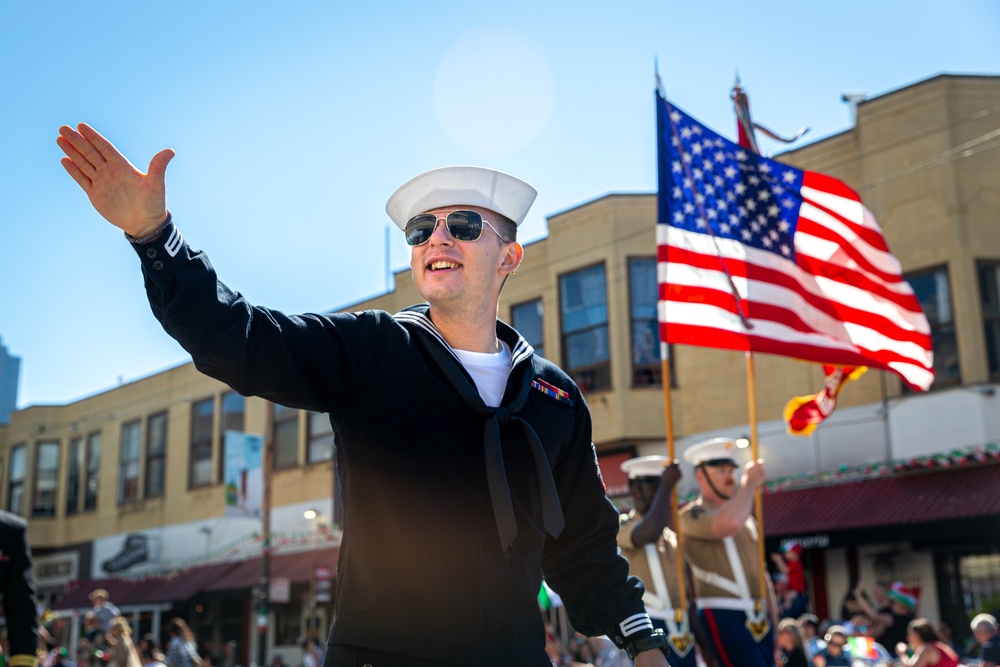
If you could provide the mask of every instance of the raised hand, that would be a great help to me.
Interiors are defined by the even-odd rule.
[[[76,129],[66,126],[60,127],[57,143],[67,156],[60,160],[64,168],[85,192],[96,210],[107,220],[133,237],[141,238],[155,231],[166,219],[165,169],[176,153],[171,149],[165,149],[156,154],[150,162],[147,173],[143,173],[136,168],[106,139],[87,124],[81,123]]]

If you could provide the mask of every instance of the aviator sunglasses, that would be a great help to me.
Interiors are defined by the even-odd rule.
[[[405,238],[408,245],[417,246],[424,244],[430,239],[436,227],[438,220],[444,220],[449,233],[455,240],[469,242],[478,240],[482,234],[484,222],[503,242],[508,242],[493,226],[477,212],[469,210],[455,210],[444,216],[431,213],[425,213],[415,216],[408,221],[404,229]]]

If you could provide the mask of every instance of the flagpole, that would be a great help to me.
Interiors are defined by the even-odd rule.
[[[669,345],[661,341],[661,382],[663,386],[664,408],[668,457],[670,462],[676,461],[676,449],[673,424]],[[676,539],[676,547],[677,555],[675,562],[678,580],[678,600],[677,611],[686,611],[688,607],[686,584],[684,573],[683,542],[679,519],[679,498],[676,484],[671,492],[671,509],[672,523]]]
[[[759,154],[754,130],[755,126],[750,115],[748,96],[741,85],[737,74],[732,94],[740,138],[740,143],[753,152]],[[754,463],[760,458],[758,436],[755,367],[752,349],[748,349],[745,354],[748,391],[748,411],[751,447],[751,459]],[[754,512],[758,535],[757,540],[759,593],[762,603],[767,604],[767,575],[764,534],[762,499],[760,487],[754,490]],[[744,324],[749,329],[748,320],[744,318]],[[742,300],[737,293],[736,300]]]
[[[679,520],[679,500],[677,484],[671,492],[671,510],[672,524],[676,541],[676,556],[675,561],[678,586],[678,604],[675,610],[677,623],[682,621],[682,614],[687,612],[688,607],[683,552],[683,538]],[[672,398],[670,352],[668,343],[661,340],[660,345],[661,367],[661,383],[663,387],[665,422],[668,458],[671,463],[677,459],[672,410]],[[654,59],[655,82],[657,94],[662,95],[662,88],[658,70],[658,61]]]
[[[756,402],[755,369],[754,360],[752,351],[747,350],[745,354],[746,358],[746,369],[748,388],[748,406],[750,433],[751,460],[755,462],[759,459],[759,447]],[[757,487],[754,492],[754,512],[758,531],[757,548],[759,563],[759,589],[760,599],[766,602],[767,596],[765,557],[764,531],[761,487]]]

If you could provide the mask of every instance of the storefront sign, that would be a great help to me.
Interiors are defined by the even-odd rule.
[[[331,601],[331,572],[329,568],[325,566],[317,566],[315,569],[315,595],[314,599],[316,603],[327,603]]]
[[[35,581],[39,588],[52,588],[65,587],[69,582],[79,579],[79,552],[74,551],[37,557],[33,558],[33,572]]]
[[[269,601],[273,603],[288,603],[290,600],[290,595],[291,583],[289,578],[277,577],[270,580],[269,593]]]
[[[783,540],[782,544],[793,542],[798,544],[807,550],[812,549],[824,549],[830,546],[830,537],[826,534],[821,534],[802,537],[794,537]]]

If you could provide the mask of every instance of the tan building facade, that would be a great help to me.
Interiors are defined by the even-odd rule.
[[[333,434],[325,416],[283,409],[256,398],[245,399],[186,364],[67,405],[30,407],[16,412],[0,431],[0,506],[28,517],[43,593],[56,606],[73,590],[110,577],[184,576],[190,570],[226,563],[233,565],[184,599],[145,600],[132,606],[142,631],[169,613],[185,614],[217,647],[236,637],[246,659],[255,621],[246,586],[204,591],[222,580],[241,584],[236,565],[261,553],[259,518],[227,519],[226,430],[268,435],[274,442],[272,540],[276,555],[292,556],[324,548],[334,559],[337,543]],[[926,396],[905,392],[896,377],[873,370],[843,389],[837,413],[809,439],[786,436],[781,414],[789,398],[821,390],[824,376],[818,365],[758,354],[755,379],[760,446],[772,479],[807,488],[832,470],[865,478],[865,468],[900,470],[897,461],[918,462],[946,453],[988,451],[1000,438],[1000,201],[1000,77],[942,75],[860,103],[853,129],[780,156],[778,160],[841,178],[860,192],[925,307],[935,336],[937,381]],[[664,453],[665,417],[656,323],[656,194],[611,194],[548,217],[548,237],[526,245],[524,263],[503,289],[499,314],[546,356],[569,372],[583,389],[593,415],[594,438],[611,495],[622,493],[619,461],[634,455]],[[839,597],[853,576],[920,579],[926,616],[953,619],[960,611],[936,607],[942,557],[912,548],[916,536],[898,531],[887,548],[843,519],[838,525],[812,526],[808,535],[778,531],[775,538],[814,538],[812,584],[824,593],[812,601],[821,617],[836,616]],[[712,435],[748,435],[748,386],[743,353],[686,346],[672,350],[672,415],[679,447]],[[274,602],[269,627],[270,647],[296,661],[294,645],[308,634],[322,637],[332,609],[324,596],[318,599],[315,564],[288,578],[294,603]],[[407,271],[400,271],[393,291],[343,310],[397,310],[420,301]],[[979,551],[949,556],[960,569],[964,558],[997,558],[1000,530],[993,528]],[[1000,595],[1000,582],[990,575],[979,583]],[[997,475],[988,455],[973,462]],[[770,507],[779,507],[783,493],[771,493]],[[887,566],[884,553],[905,554]]]

